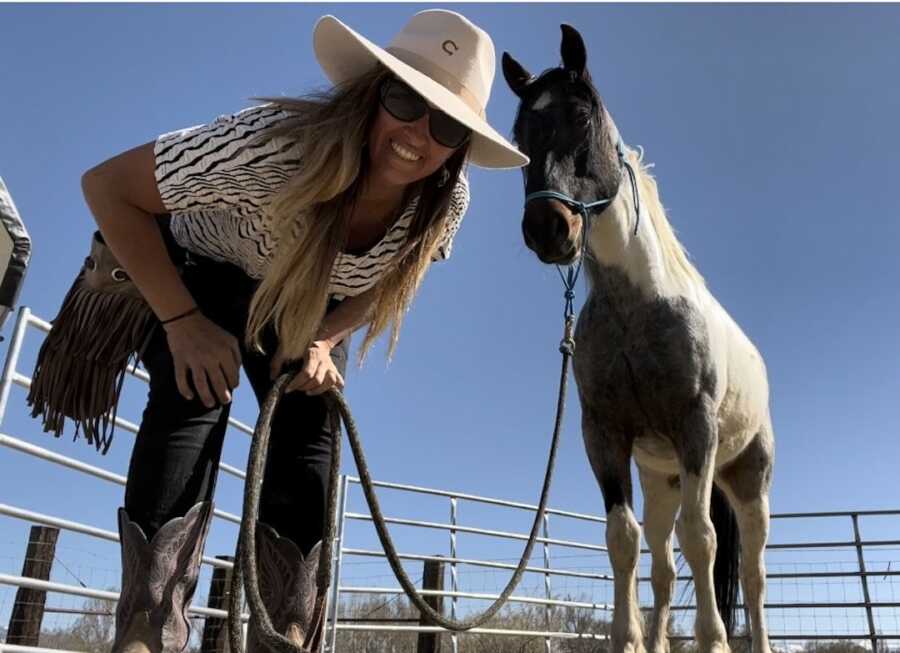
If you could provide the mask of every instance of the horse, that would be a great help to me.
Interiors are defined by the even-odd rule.
[[[769,498],[775,450],[766,367],[757,349],[711,293],[673,232],[643,154],[625,145],[590,76],[584,40],[575,28],[562,24],[561,65],[534,76],[506,51],[501,59],[505,81],[520,101],[513,128],[514,140],[531,161],[523,171],[526,197],[522,226],[525,243],[544,264],[581,264],[590,286],[574,330],[574,371],[582,413],[582,433],[587,456],[602,493],[607,518],[606,543],[614,578],[614,604],[610,638],[612,652],[642,653],[646,651],[636,589],[641,529],[633,511],[631,460],[636,464],[644,499],[643,532],[651,553],[651,581],[654,597],[648,640],[652,653],[667,653],[670,606],[676,578],[672,547],[673,527],[692,574],[696,597],[695,638],[701,652],[728,653],[739,575],[749,619],[753,653],[770,653],[764,612],[765,576],[764,551],[769,529]]]

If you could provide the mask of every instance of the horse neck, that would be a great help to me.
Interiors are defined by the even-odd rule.
[[[610,267],[622,274],[647,298],[666,297],[679,295],[694,296],[706,290],[703,279],[687,260],[686,255],[674,235],[657,196],[655,186],[647,183],[639,160],[629,151],[629,159],[637,176],[640,207],[640,216],[635,234],[636,212],[632,187],[628,176],[625,172],[617,194],[607,210],[593,219],[588,241],[589,259],[586,268],[593,288],[602,281],[603,267]]]

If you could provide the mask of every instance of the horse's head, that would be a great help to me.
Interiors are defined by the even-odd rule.
[[[573,27],[563,24],[561,45],[562,67],[549,69],[536,78],[506,52],[502,58],[503,75],[511,89],[521,99],[514,126],[514,137],[521,150],[530,157],[530,164],[524,169],[526,202],[522,226],[526,244],[544,263],[571,263],[578,254],[584,228],[582,215],[577,206],[559,195],[587,204],[601,200],[613,200],[620,185],[622,171],[617,148],[618,134],[592,82],[586,66],[586,49],[580,34]],[[554,191],[557,197],[529,198],[532,194],[541,191]],[[607,204],[603,204],[590,209],[596,216]]]

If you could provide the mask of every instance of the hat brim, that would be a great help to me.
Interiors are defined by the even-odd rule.
[[[413,88],[431,103],[472,130],[469,162],[484,168],[517,168],[528,164],[529,159],[510,143],[458,96],[445,87],[356,32],[333,16],[327,15],[319,19],[314,27],[313,40],[314,50],[319,63],[329,80],[337,85],[365,73],[377,62],[381,63]]]

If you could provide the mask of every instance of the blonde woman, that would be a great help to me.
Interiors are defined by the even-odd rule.
[[[464,168],[468,162],[491,169],[523,166],[528,160],[483,119],[495,68],[494,46],[485,32],[457,13],[432,9],[415,15],[386,49],[378,47],[330,15],[319,19],[313,37],[316,56],[334,88],[295,99],[278,99],[218,119],[209,124],[173,132],[106,161],[83,175],[84,194],[102,234],[160,321],[142,358],[151,378],[148,402],[131,458],[124,507],[118,512],[124,566],[114,651],[133,653],[184,651],[188,641],[187,607],[195,587],[231,398],[242,365],[260,401],[286,361],[302,361],[302,369],[277,410],[261,500],[259,556],[261,591],[276,628],[299,642],[308,627],[304,579],[314,578],[317,544],[322,536],[331,433],[322,392],[343,386],[349,334],[368,324],[360,356],[389,325],[393,351],[404,312],[431,263],[447,257],[469,200]],[[250,629],[249,650],[261,650]]]

